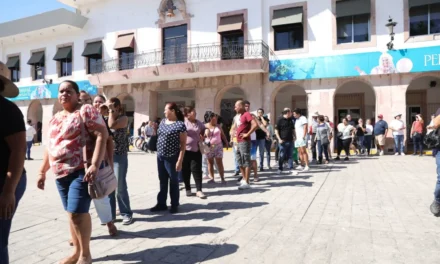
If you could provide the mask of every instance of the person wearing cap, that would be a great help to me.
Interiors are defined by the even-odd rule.
[[[376,143],[379,149],[380,150],[379,155],[384,155],[384,149],[386,141],[386,136],[388,132],[388,126],[387,122],[383,120],[383,116],[384,115],[380,114],[378,116],[379,121],[377,122],[376,123],[374,127],[374,133],[376,141]]]
[[[390,123],[390,128],[392,131],[395,144],[395,154],[396,156],[400,154],[400,155],[404,156],[405,155],[404,150],[404,134],[406,127],[404,123],[401,119],[402,114],[399,113],[394,116],[394,120]]]
[[[423,156],[423,139],[424,121],[421,115],[419,114],[414,118],[416,119],[413,123],[411,128],[410,137],[412,138],[414,145],[414,151],[413,156],[417,155],[417,151],[419,150],[420,151],[419,156]]]
[[[431,205],[430,209],[434,216],[439,217],[440,217],[440,147],[437,147],[436,161],[437,171],[436,169],[437,175],[437,179],[434,194],[434,200]],[[433,129],[439,129],[440,127],[440,107],[436,112],[436,117],[434,118],[433,125]]]
[[[19,93],[19,89],[9,80],[5,77],[0,75],[0,113],[7,113],[2,116],[2,123],[7,124],[0,127],[0,163],[0,263],[9,263],[8,242],[13,217],[19,203],[25,191],[27,179],[24,167],[24,163],[26,152],[26,132],[23,114],[15,104],[4,97],[15,98]]]
[[[319,122],[318,121],[318,117],[320,116],[319,112],[316,112],[312,114],[312,119],[310,127],[310,133],[309,133],[311,137],[311,143],[312,159],[312,163],[317,163],[317,142],[315,139]]]

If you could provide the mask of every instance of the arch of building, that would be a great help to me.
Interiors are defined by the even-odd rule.
[[[334,114],[333,119],[335,124],[339,124],[346,115],[351,115],[355,122],[360,118],[365,119],[370,119],[374,122],[376,115],[376,100],[377,96],[372,84],[368,81],[363,79],[357,79],[355,80],[347,80],[339,84],[334,93]]]
[[[40,126],[42,127],[43,121],[43,107],[40,101],[41,100],[32,100],[30,104],[29,105],[27,112],[27,120],[30,120],[32,124],[36,129]],[[42,140],[42,136],[41,129],[34,138],[34,142],[36,142],[40,143]]]
[[[289,107],[287,108],[293,109],[298,108],[302,110],[302,115],[308,116],[308,97],[304,87],[299,84],[293,83],[285,83],[280,85],[272,91],[271,98],[270,103],[271,101],[270,107],[271,119],[270,117],[272,123],[276,122],[276,117],[280,116],[284,108]]]

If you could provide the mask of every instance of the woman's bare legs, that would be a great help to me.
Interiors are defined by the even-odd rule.
[[[214,181],[214,158],[207,158],[208,166],[209,178],[210,176],[211,181]]]
[[[70,213],[68,213],[69,221],[69,230],[71,235],[71,239],[70,241],[74,249],[73,253],[68,257],[60,261],[60,264],[76,264],[80,256],[81,251],[80,248],[77,236],[72,221],[70,221]]]
[[[225,183],[224,174],[224,168],[222,160],[222,158],[215,158],[215,161],[217,165],[218,169],[221,179],[222,183]]]
[[[90,246],[91,230],[92,225],[91,224],[91,218],[89,213],[69,213],[70,220],[73,230],[74,235],[75,235],[73,240],[75,249],[75,253],[79,251],[78,257],[79,257],[78,263],[87,263],[87,261],[91,260]]]
[[[251,160],[251,167],[254,172],[254,182],[257,182],[258,181],[258,177],[257,162],[256,160]]]

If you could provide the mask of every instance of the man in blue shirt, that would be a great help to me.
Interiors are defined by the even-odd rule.
[[[383,115],[379,113],[378,118],[379,119],[376,123],[374,127],[374,133],[376,141],[376,143],[380,150],[380,153],[379,153],[381,156],[384,155],[384,149],[386,140],[386,136],[388,132],[388,126],[387,122],[383,120]]]
[[[434,200],[430,207],[431,212],[437,217],[440,217],[440,148],[437,148],[437,153],[435,159],[436,159],[437,171],[437,181],[434,193]],[[434,125],[435,129],[436,129],[440,128],[440,108],[436,111],[436,116],[434,120]]]

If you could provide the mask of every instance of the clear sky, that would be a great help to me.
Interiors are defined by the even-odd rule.
[[[70,10],[74,10],[73,9],[61,3],[56,0],[0,0],[0,23],[38,14],[48,11],[60,8],[65,8]]]

